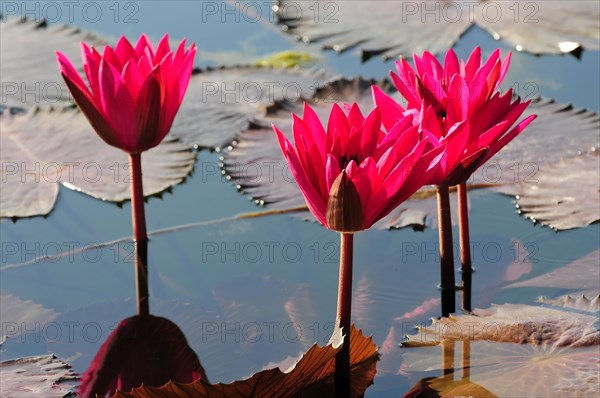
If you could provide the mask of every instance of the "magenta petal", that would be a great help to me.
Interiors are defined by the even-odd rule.
[[[133,47],[129,41],[123,36],[121,36],[115,47],[115,52],[119,59],[122,65],[125,65],[128,61],[137,59],[136,53]]]
[[[488,160],[517,136],[534,120],[537,118],[537,115],[530,115],[522,121],[514,128],[508,133],[502,137],[499,141],[494,144],[489,148],[485,158],[484,162]]]
[[[453,75],[460,74],[460,68],[459,64],[458,59],[454,51],[450,48],[447,52],[445,57],[444,74],[444,78],[447,85],[451,80]]]
[[[59,68],[65,79],[67,79],[81,91],[82,93],[91,98],[92,96],[86,85],[81,77],[69,60],[63,53],[57,51],[56,54]]]
[[[310,183],[293,147],[289,141],[279,129],[273,124],[273,129],[277,135],[280,146],[289,166],[293,176],[304,197],[311,212],[322,225],[327,227],[326,218],[326,203],[324,203],[313,185]]]
[[[318,148],[321,155],[323,161],[325,162],[326,154],[326,146],[327,134],[324,128],[315,111],[305,102],[304,105],[303,119],[306,125],[311,132],[313,136],[314,141]]]
[[[376,85],[371,85],[374,104],[380,109],[382,121],[385,129],[388,131],[403,117],[404,109],[396,101],[386,94]]]
[[[501,71],[495,89],[499,89],[498,88],[504,79],[508,71],[510,64],[512,56],[512,52],[508,52],[508,53],[502,65]]]
[[[475,75],[476,71],[480,68],[482,59],[481,56],[481,50],[478,45],[471,54],[468,60],[465,65],[465,75],[464,77],[467,82],[471,81]]]
[[[378,151],[382,149],[386,151],[388,147],[393,146],[398,139],[407,129],[413,125],[414,115],[409,115],[404,117],[399,120],[393,125],[384,139],[379,145]]]
[[[135,47],[135,51],[138,58],[139,59],[142,55],[146,54],[146,51],[150,51],[149,52],[151,56],[149,60],[150,61],[152,61],[154,53],[154,50],[152,45],[146,34],[142,34],[138,40]]]
[[[153,60],[153,64],[157,64],[162,62],[164,57],[171,51],[170,49],[169,42],[169,38],[168,34],[165,34],[160,41],[155,52]]]
[[[329,154],[327,157],[326,168],[326,187],[328,192],[330,192],[332,186],[335,180],[341,172],[339,164],[337,160],[333,155]]]
[[[374,153],[378,143],[379,134],[381,130],[381,117],[380,110],[376,107],[367,117],[364,121],[362,126],[362,130],[360,146],[360,152],[365,156],[372,156]]]
[[[121,63],[121,61],[115,52],[110,46],[106,46],[103,53],[102,58],[104,61],[110,63],[116,71],[120,74],[122,71],[124,64]]]
[[[345,152],[349,140],[350,128],[345,114],[338,104],[333,104],[332,111],[328,122],[327,135],[328,148],[334,155],[339,156]]]

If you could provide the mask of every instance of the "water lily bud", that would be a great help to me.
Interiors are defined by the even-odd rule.
[[[365,229],[363,212],[358,191],[351,179],[346,176],[345,169],[334,181],[331,187],[326,213],[327,223],[330,228],[336,231],[346,233],[359,231]]]

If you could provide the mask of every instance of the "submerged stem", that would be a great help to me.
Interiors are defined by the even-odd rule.
[[[470,246],[469,224],[468,215],[467,188],[465,183],[458,184],[458,195],[459,199],[458,203],[459,223],[460,258],[461,260],[462,282],[462,309],[470,312],[472,309],[471,301],[472,281],[472,268]]]
[[[451,313],[455,312],[455,278],[453,252],[453,243],[452,232],[451,213],[449,195],[449,188],[446,186],[437,186],[438,217],[440,257],[441,290],[442,312],[442,316],[447,317]]]
[[[344,334],[344,342],[335,359],[335,372],[334,377],[337,397],[348,397],[350,394],[350,339],[351,317],[352,284],[353,252],[353,233],[340,233],[341,238],[340,255],[339,285],[338,290],[337,317],[337,325],[341,327]]]
[[[136,258],[136,286],[138,315],[149,315],[149,310],[148,276],[147,265],[147,245],[148,239],[146,229],[143,189],[142,178],[141,153],[130,154],[131,185],[132,203],[132,219]]]

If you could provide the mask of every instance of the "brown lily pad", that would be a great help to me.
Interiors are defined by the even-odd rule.
[[[335,356],[343,339],[339,338],[336,344],[331,344],[325,347],[313,345],[291,369],[284,373],[278,368],[262,371],[243,381],[236,381],[230,384],[221,384],[211,385],[201,380],[195,382],[191,384],[181,384],[170,382],[161,388],[143,387],[134,389],[129,393],[118,392],[112,398],[154,398],[184,395],[198,397],[287,397],[333,396],[333,376]],[[355,397],[362,396],[367,388],[372,382],[375,372],[375,365],[378,359],[377,349],[371,338],[365,338],[362,333],[353,327],[350,334],[351,378],[351,396]]]

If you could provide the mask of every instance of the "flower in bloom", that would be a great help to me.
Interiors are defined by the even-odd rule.
[[[312,214],[325,227],[342,232],[352,232],[369,228],[409,197],[425,183],[429,172],[439,160],[443,147],[433,148],[429,141],[420,139],[419,127],[413,125],[413,116],[408,116],[400,120],[385,133],[381,129],[381,112],[377,107],[365,118],[356,104],[345,106],[346,112],[337,105],[333,105],[326,130],[313,109],[305,103],[303,119],[293,114],[293,132],[294,144],[274,125],[281,149]]]
[[[477,46],[467,61],[459,61],[453,50],[448,50],[443,67],[431,53],[425,52],[421,57],[414,55],[415,71],[404,58],[396,62],[397,74],[391,72],[392,79],[397,89],[408,100],[406,110],[374,85],[373,90],[374,100],[384,116],[383,123],[386,128],[390,128],[401,118],[408,114],[414,115],[416,123],[436,137],[431,142],[447,143],[446,153],[432,177],[430,182],[434,184],[454,185],[466,180],[476,168],[483,164],[525,129],[537,116],[532,115],[524,119],[511,129],[523,113],[530,101],[522,102],[520,98],[513,99],[512,89],[503,95],[497,89],[508,71],[511,53],[502,61],[499,49],[493,52],[486,62],[482,63],[481,50]]]
[[[149,315],[145,316],[135,316],[122,320],[101,347],[95,356],[90,366],[82,378],[82,382],[78,390],[78,395],[86,398],[97,396],[114,395],[116,391],[128,392],[133,388],[139,387],[143,384],[147,386],[161,387],[171,380],[181,383],[190,383],[198,379],[207,380],[204,370],[195,352],[190,348],[182,331],[172,322],[165,318]]]
[[[94,129],[104,141],[129,153],[139,153],[158,145],[169,131],[186,91],[192,71],[196,48],[192,43],[186,51],[184,39],[175,52],[170,49],[167,34],[163,37],[155,50],[146,35],[142,35],[134,47],[126,38],[121,37],[114,49],[109,46],[105,47],[102,55],[94,48],[81,43],[83,66],[89,85],[87,86],[73,65],[64,54],[57,52],[58,63],[62,75],[75,101]]]

